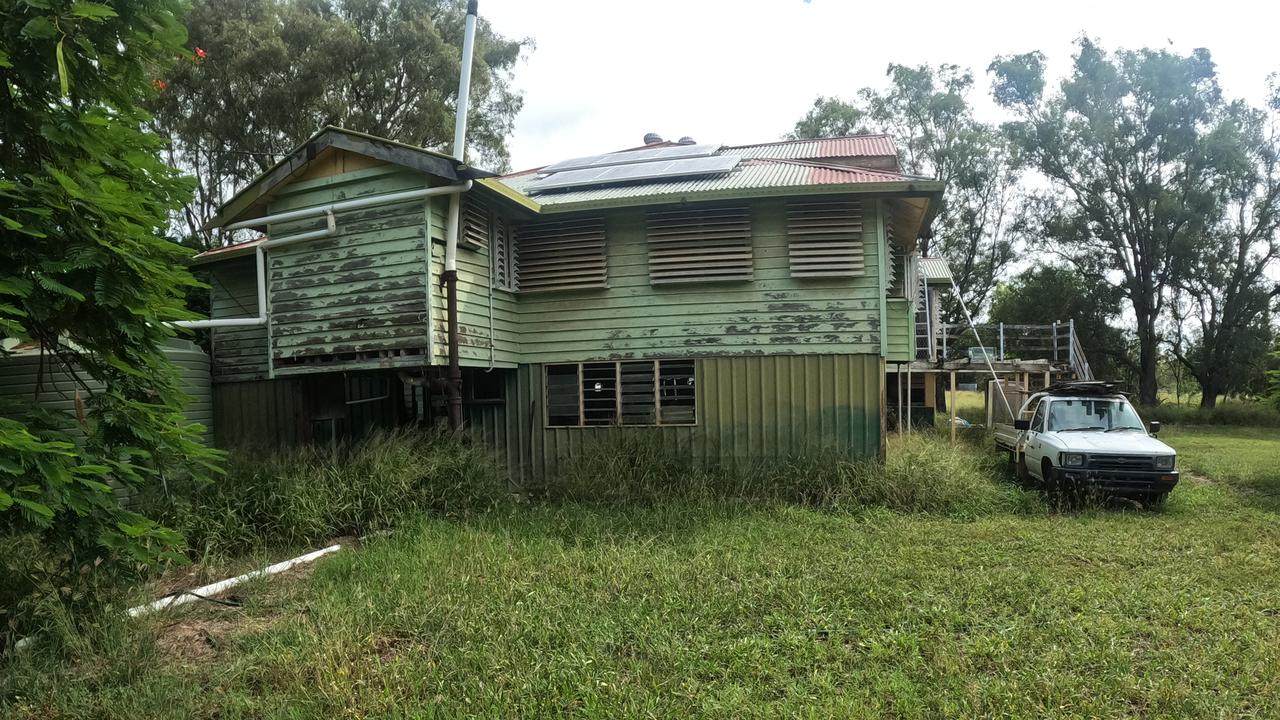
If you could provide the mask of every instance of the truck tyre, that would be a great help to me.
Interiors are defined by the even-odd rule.
[[[1053,468],[1051,462],[1047,458],[1042,461],[1041,468],[1041,486],[1046,494],[1053,495],[1057,494],[1060,489],[1053,473]]]

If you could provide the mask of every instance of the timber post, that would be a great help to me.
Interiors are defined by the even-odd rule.
[[[956,443],[957,437],[956,409],[957,397],[957,380],[956,371],[950,371],[951,395],[951,400],[949,409],[950,419],[950,433],[952,446]]]

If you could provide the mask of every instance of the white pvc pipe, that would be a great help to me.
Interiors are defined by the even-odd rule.
[[[469,104],[469,93],[474,51],[474,40],[478,8],[476,0],[469,0],[465,20],[456,113],[453,156],[460,162],[464,161],[465,142]]]
[[[444,267],[444,271],[457,271],[457,245],[460,232],[459,226],[461,207],[461,194],[456,194],[450,197],[446,224],[446,237]]]
[[[135,617],[155,611],[178,605],[186,604],[201,598],[198,596],[212,597],[251,579],[273,575],[339,551],[343,546],[336,544],[325,548],[251,572],[204,586],[196,589],[165,597],[150,603],[131,608],[127,612],[130,617]]]

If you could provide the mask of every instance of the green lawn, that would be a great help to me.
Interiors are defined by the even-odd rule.
[[[25,689],[4,717],[778,717],[1274,717],[1280,715],[1280,523],[1266,490],[1280,487],[1274,465],[1280,449],[1276,431],[1167,431],[1186,469],[1211,478],[1181,485],[1161,512],[1106,509],[1057,514],[1038,506],[967,520],[875,510],[841,513],[777,505],[715,502],[638,507],[524,506],[465,520],[429,520],[320,563],[313,575],[256,584],[241,591],[243,609],[200,604],[129,626],[118,649],[79,656],[61,674],[39,673],[38,656],[13,668]]]

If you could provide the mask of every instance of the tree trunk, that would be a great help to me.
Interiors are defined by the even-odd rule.
[[[1149,324],[1143,324],[1140,319],[1138,332],[1139,346],[1139,404],[1145,406],[1152,406],[1157,404],[1158,398],[1157,368],[1158,358],[1158,344],[1154,328]]]

